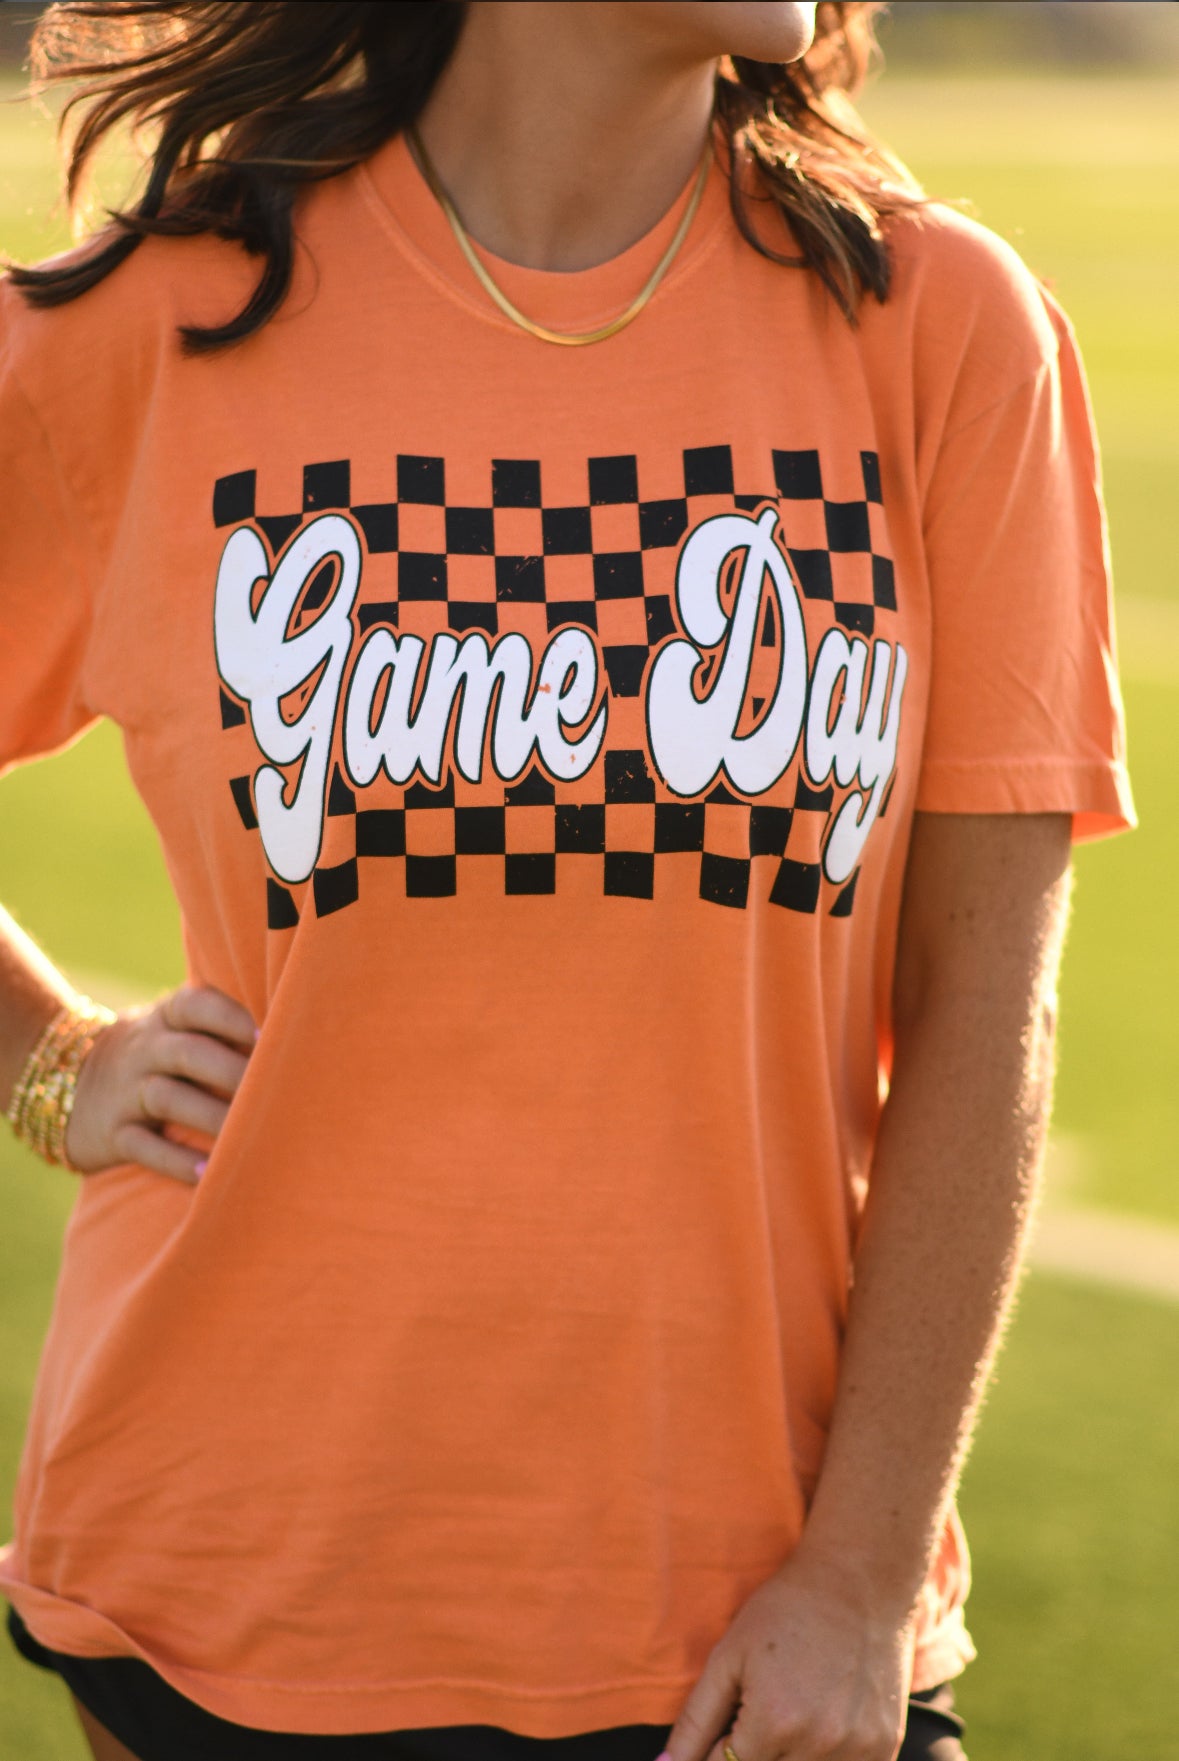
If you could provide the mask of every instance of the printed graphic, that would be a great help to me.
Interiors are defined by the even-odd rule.
[[[214,633],[224,727],[250,732],[255,767],[230,783],[242,824],[260,837],[270,871],[268,922],[278,930],[298,922],[301,889],[320,917],[356,901],[367,860],[401,863],[408,898],[455,895],[468,861],[499,861],[506,893],[554,893],[568,858],[594,859],[606,894],[653,899],[661,859],[695,859],[702,899],[742,908],[759,881],[771,902],[792,910],[850,915],[862,849],[886,803],[897,751],[908,658],[889,633],[896,602],[875,453],[860,453],[863,500],[826,500],[817,451],[772,452],[773,491],[736,494],[728,446],[685,450],[682,497],[642,501],[635,455],[589,459],[585,506],[544,507],[539,460],[491,460],[488,506],[450,506],[443,458],[399,455],[394,502],[352,505],[348,460],[306,466],[302,514],[259,514],[254,471],[218,480],[213,519],[227,534],[215,588]]]

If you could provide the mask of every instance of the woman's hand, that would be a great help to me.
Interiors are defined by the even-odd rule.
[[[806,1558],[801,1551],[751,1596],[712,1652],[674,1727],[666,1748],[671,1761],[720,1761],[726,1744],[741,1761],[894,1761],[904,1735],[912,1673],[913,1639],[911,1615],[881,1610],[863,1587],[837,1565]]]
[[[128,1161],[189,1184],[199,1180],[207,1153],[171,1139],[168,1126],[189,1128],[215,1139],[244,1075],[256,1037],[255,1025],[242,1005],[212,987],[183,987],[149,1008],[128,1010],[101,1032],[80,1071],[75,1101],[66,1135],[66,1155],[73,1168],[90,1174]]]

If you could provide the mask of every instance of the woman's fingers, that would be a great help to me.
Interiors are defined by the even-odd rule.
[[[740,1696],[741,1682],[739,1673],[719,1646],[711,1654],[700,1677],[687,1697],[669,1737],[662,1761],[704,1761],[729,1728]],[[753,1761],[752,1757],[740,1756],[740,1761]]]
[[[210,1089],[223,1096],[230,1097],[236,1093],[248,1065],[248,1056],[233,1047],[204,1033],[195,1032],[165,1031],[161,1036],[158,1045],[152,1048],[151,1065],[153,1072],[161,1072]]]
[[[215,1137],[221,1129],[228,1111],[228,1103],[207,1091],[169,1076],[157,1073],[146,1077],[141,1087],[141,1105],[144,1116],[151,1122],[173,1124],[199,1131],[210,1137]]]
[[[114,1135],[114,1145],[119,1162],[135,1164],[191,1185],[198,1183],[205,1156],[204,1152],[174,1142],[146,1124],[129,1122],[119,1126]]]
[[[257,1038],[257,1029],[249,1013],[241,1004],[214,987],[183,986],[167,998],[162,1006],[163,1020],[168,1027],[176,1031],[201,1033],[251,1050]]]

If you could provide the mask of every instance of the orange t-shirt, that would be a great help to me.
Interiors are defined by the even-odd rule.
[[[209,1711],[248,1725],[319,1734],[484,1722],[536,1736],[671,1719],[742,1600],[791,1553],[818,1474],[834,1395],[852,1252],[889,1063],[889,986],[912,811],[1073,812],[1079,836],[1111,830],[1131,817],[1111,656],[1102,518],[1085,391],[1068,325],[1005,244],[943,209],[893,223],[895,294],[848,325],[812,275],[766,261],[738,235],[718,166],[681,253],[640,318],[604,344],[561,350],[512,326],[477,285],[400,138],[361,169],[312,188],[300,209],[298,281],[280,316],[241,348],[185,359],[175,329],[237,310],[258,266],[215,239],[153,242],[79,302],[38,313],[0,286],[0,763],[55,748],[100,714],[117,721],[180,899],[191,978],[231,992],[265,1024],[245,1082],[197,1189],[127,1166],[78,1185],[0,1582],[40,1641],[63,1652],[137,1655]],[[576,275],[492,266],[521,309],[556,328],[585,329],[619,312],[658,261],[689,194],[620,258]],[[952,1676],[972,1653],[962,1620],[967,1555],[953,1518],[926,1590],[915,1683]]]

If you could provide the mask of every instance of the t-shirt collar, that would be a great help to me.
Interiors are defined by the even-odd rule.
[[[616,256],[589,269],[567,272],[538,270],[513,264],[477,244],[477,251],[493,279],[509,299],[536,322],[557,329],[589,328],[616,316],[639,292],[665,252],[692,194],[698,172],[696,166],[668,210],[640,239]],[[382,217],[400,248],[453,298],[491,323],[514,328],[479,284],[463,256],[444,213],[415,162],[404,134],[398,134],[372,156],[362,170]],[[727,153],[718,128],[713,163],[699,207],[688,234],[652,300],[693,270],[728,214]]]

